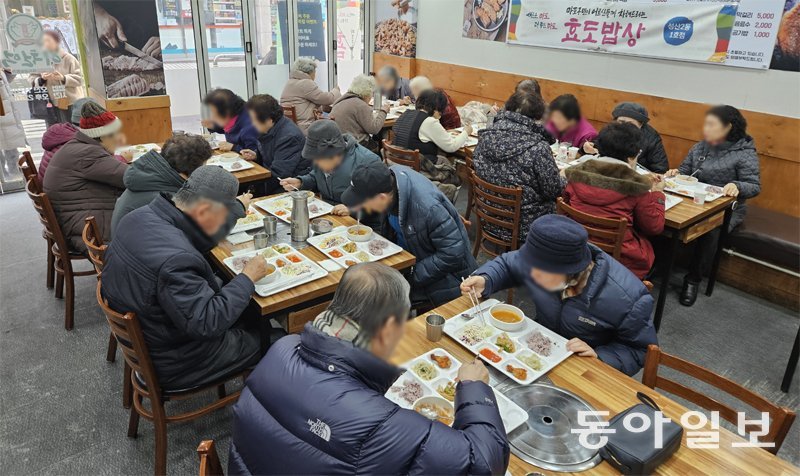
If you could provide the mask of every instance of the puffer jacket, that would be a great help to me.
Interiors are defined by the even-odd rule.
[[[562,299],[561,293],[550,292],[536,284],[530,276],[531,266],[525,258],[524,250],[506,253],[480,267],[475,274],[487,277],[484,297],[508,288],[525,285],[535,305],[537,322],[566,338],[579,338],[593,348],[601,361],[629,375],[637,373],[643,366],[648,345],[657,343],[657,337],[651,320],[653,298],[640,280],[618,262],[595,246],[590,245],[594,267],[582,292],[574,297]]]
[[[320,193],[324,200],[334,204],[341,204],[341,195],[351,184],[352,173],[358,167],[374,162],[380,162],[381,158],[368,149],[359,144],[356,138],[349,134],[343,134],[346,146],[342,163],[331,173],[327,176],[315,164],[308,174],[297,177],[302,182],[301,189]]]
[[[690,175],[699,170],[695,175],[699,181],[713,185],[723,187],[729,183],[735,184],[739,190],[738,204],[732,215],[729,229],[733,229],[743,221],[746,214],[746,200],[757,196],[761,191],[759,158],[752,137],[746,136],[735,143],[725,142],[715,146],[703,141],[696,144],[689,152],[686,158],[679,167],[680,173]]]
[[[236,117],[232,126],[226,130],[221,127],[212,128],[208,131],[215,133],[224,134],[226,142],[233,144],[232,150],[238,153],[245,148],[254,152],[258,150],[258,138],[259,134],[252,124],[248,111],[243,109]]]
[[[48,166],[43,185],[44,191],[48,194],[63,233],[71,250],[82,253],[86,251],[82,238],[85,217],[94,216],[106,242],[110,239],[112,216],[116,201],[124,189],[123,177],[128,165],[120,162],[97,141],[78,131],[74,139],[63,145],[53,156]]]
[[[612,158],[599,158],[571,167],[565,170],[568,183],[564,193],[565,202],[585,213],[605,218],[618,219],[624,218],[629,222],[622,246],[620,262],[641,279],[648,274],[655,260],[654,248],[647,237],[662,234],[665,221],[665,197],[663,192],[650,192],[652,180],[630,168],[628,164]]]
[[[58,123],[49,127],[42,136],[42,147],[44,151],[41,161],[38,168],[38,175],[40,183],[43,183],[47,168],[54,154],[65,144],[74,138],[79,128],[70,123]]]
[[[302,156],[302,151],[305,144],[305,136],[293,121],[283,115],[268,132],[259,136],[257,153],[259,162],[271,171],[274,177],[291,177],[308,172],[312,162]]]
[[[403,371],[348,342],[324,334],[308,324],[300,336],[288,336],[275,343],[246,381],[246,386],[233,409],[234,419],[228,471],[229,475],[287,474],[343,475],[348,474],[402,475],[489,474],[503,474],[509,461],[509,447],[493,391],[485,383],[473,381],[458,383],[455,400],[456,415],[452,428],[439,422],[431,421],[411,410],[402,409],[383,396]]]
[[[443,193],[429,180],[419,173],[405,166],[394,165],[390,167],[396,179],[399,201],[397,206],[399,227],[402,231],[407,250],[416,257],[416,264],[411,275],[412,289],[417,293],[422,293],[435,305],[442,304],[460,296],[459,286],[462,278],[467,276],[478,266],[469,248],[470,242],[466,230],[456,209]],[[390,234],[391,227],[387,227],[385,236]]]
[[[558,197],[562,195],[565,182],[559,174],[548,140],[549,136],[546,130],[532,119],[516,112],[500,111],[491,126],[479,132],[479,141],[474,151],[473,160],[474,169],[478,177],[493,184],[505,187],[519,186],[523,189],[519,241],[523,243],[532,221],[543,215],[555,213],[555,204]],[[510,232],[504,228],[489,226],[487,231],[510,242]]]
[[[322,90],[316,82],[306,73],[299,71],[292,71],[280,97],[280,102],[282,106],[294,106],[297,119],[297,124],[303,133],[306,134],[309,127],[316,120],[315,112],[319,106],[330,106],[341,96],[338,87],[328,92]]]
[[[175,207],[165,195],[160,195],[148,205],[131,212],[120,221],[115,238],[106,250],[102,281],[102,291],[112,308],[137,314],[155,370],[161,384],[169,389],[175,381],[198,381],[206,377],[207,370],[242,353],[242,344],[237,333],[230,330],[247,306],[256,286],[245,274],[239,274],[224,286],[205,256],[217,242],[208,236],[185,214]]]
[[[646,168],[652,172],[662,174],[666,172],[669,168],[669,163],[660,134],[649,124],[644,124],[641,129],[642,134],[641,149],[641,153],[638,160],[639,164]]]

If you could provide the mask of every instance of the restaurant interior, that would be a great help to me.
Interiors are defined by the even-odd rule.
[[[800,0],[657,1],[468,0],[0,0],[0,459],[5,474],[560,474],[800,474],[800,386],[796,370],[800,348]]]

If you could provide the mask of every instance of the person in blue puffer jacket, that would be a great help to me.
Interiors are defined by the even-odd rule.
[[[506,253],[481,267],[461,285],[461,291],[465,294],[473,290],[484,296],[512,287],[525,285],[535,305],[537,322],[568,339],[567,349],[583,357],[595,357],[630,376],[642,369],[648,345],[658,343],[652,320],[653,299],[641,281],[625,267],[603,251],[588,242],[588,234],[581,225],[566,217],[555,215],[546,215],[534,221],[523,246],[517,251]]]
[[[240,398],[233,409],[234,419],[228,471],[230,475],[273,474],[306,474],[329,475],[352,474],[425,474],[438,475],[461,474],[503,474],[508,466],[510,449],[493,390],[487,385],[489,373],[479,360],[463,364],[459,369],[455,400],[455,419],[451,427],[399,406],[384,396],[404,371],[388,363],[402,337],[410,309],[409,285],[398,271],[379,263],[363,263],[349,268],[344,274],[330,306],[304,328],[303,334],[285,337],[273,345],[248,378]]]

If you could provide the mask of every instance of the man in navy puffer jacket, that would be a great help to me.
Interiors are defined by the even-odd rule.
[[[228,474],[308,474],[325,475],[348,474],[503,474],[509,462],[509,447],[493,391],[488,385],[488,370],[478,361],[461,365],[455,400],[455,420],[452,427],[428,419],[412,410],[403,409],[383,396],[403,372],[388,362],[402,336],[410,308],[408,283],[398,271],[379,263],[364,263],[349,268],[344,275],[329,308],[308,324],[301,336],[287,336],[275,344],[249,377],[234,411],[234,424]]]
[[[587,231],[580,225],[567,217],[546,214],[533,222],[524,245],[517,251],[506,253],[481,267],[460,286],[463,294],[472,289],[485,296],[512,287],[525,285],[535,305],[537,322],[568,339],[567,349],[583,357],[595,357],[630,376],[637,373],[643,365],[648,344],[658,344],[651,318],[653,299],[641,281],[625,267],[598,248],[588,243]]]

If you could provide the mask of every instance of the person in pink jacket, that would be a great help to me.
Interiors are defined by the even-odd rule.
[[[586,118],[582,116],[579,104],[577,98],[569,93],[558,97],[550,103],[549,108],[550,114],[549,121],[546,127],[556,140],[561,143],[564,142],[569,143],[574,147],[582,148],[585,142],[592,141],[598,136],[598,132]]]

